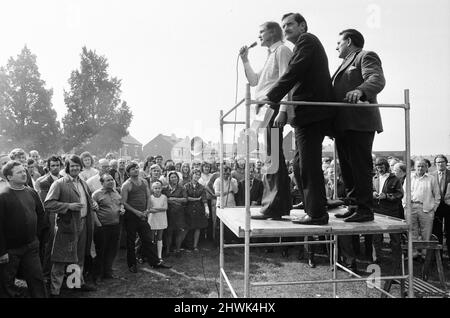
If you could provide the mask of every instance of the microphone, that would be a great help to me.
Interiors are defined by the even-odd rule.
[[[256,41],[254,42],[250,45],[249,44],[248,49],[250,49],[256,46],[257,46],[257,42]]]

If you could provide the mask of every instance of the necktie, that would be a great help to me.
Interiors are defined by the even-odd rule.
[[[444,181],[445,177],[443,172],[441,170],[439,173],[439,185],[441,194],[441,198],[443,197],[444,193],[443,194],[444,190]]]

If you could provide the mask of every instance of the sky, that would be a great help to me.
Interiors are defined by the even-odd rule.
[[[381,58],[387,85],[378,96],[378,103],[404,103],[404,89],[410,89],[411,115],[411,153],[419,155],[450,153],[450,0],[394,0],[320,0],[316,1],[276,0],[174,0],[170,1],[112,0],[44,0],[35,1],[27,0],[6,1],[0,0],[1,17],[0,27],[2,31],[0,51],[0,65],[5,65],[11,56],[16,57],[25,45],[36,55],[40,73],[48,88],[54,89],[53,104],[60,120],[66,112],[63,96],[71,71],[79,68],[81,48],[85,46],[108,58],[110,75],[122,79],[122,99],[128,102],[134,116],[129,129],[130,134],[145,144],[160,133],[168,135],[175,133],[178,137],[201,136],[205,141],[219,141],[219,110],[229,110],[235,103],[236,84],[238,100],[244,97],[246,81],[241,63],[237,64],[238,50],[242,46],[256,41],[260,25],[267,21],[281,22],[282,15],[288,12],[299,12],[306,18],[310,32],[319,37],[328,56],[331,75],[341,63],[335,50],[339,32],[347,28],[356,28],[366,37],[365,49],[375,51]],[[404,111],[400,109],[381,109],[384,131],[375,137],[374,150],[404,150]],[[251,50],[249,57],[252,65],[256,70],[263,66],[266,50],[259,45]],[[225,132],[227,142],[233,140],[234,126],[227,126]],[[242,121],[244,114],[242,110],[237,115]],[[242,127],[238,125],[236,135]]]

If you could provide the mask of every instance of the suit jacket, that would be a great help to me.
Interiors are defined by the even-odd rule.
[[[253,181],[252,187],[250,189],[250,202],[256,201],[258,205],[262,205],[261,204],[264,188],[263,182],[255,178]],[[241,206],[245,205],[245,180],[242,181],[238,183],[238,192],[236,196],[236,204],[237,206]]]
[[[375,212],[385,215],[396,217],[401,217],[400,209],[401,201],[404,195],[401,181],[394,174],[390,173],[384,184],[381,192],[385,194],[391,194],[394,196],[392,198],[380,199],[374,199],[374,208]],[[373,191],[378,193],[379,185],[380,180],[378,175],[373,176]]]
[[[78,262],[77,249],[78,233],[80,228],[81,218],[81,212],[77,211],[69,210],[68,203],[80,202],[80,194],[68,175],[53,182],[46,197],[44,204],[46,211],[57,214],[56,223],[56,232],[52,252],[52,261],[57,262],[65,262],[74,263]],[[86,225],[87,231],[86,254],[89,254],[92,239],[93,229],[93,216],[91,211],[92,203],[91,193],[86,183],[80,179],[82,185],[86,196],[88,207],[87,206]]]
[[[292,98],[293,101],[331,102],[333,98],[331,80],[328,65],[328,60],[324,49],[319,39],[314,35],[310,33],[304,33],[299,38],[296,43],[293,51],[293,55],[285,72],[273,86],[267,94],[268,99],[273,102],[278,102],[293,89]],[[303,127],[311,123],[323,120],[334,116],[336,109],[331,107],[317,106],[295,106],[295,113],[294,126]],[[270,106],[277,111],[280,106]]]
[[[335,96],[336,102],[343,102],[347,92],[357,89],[361,90],[363,94],[360,101],[366,101],[372,104],[377,104],[377,94],[381,92],[385,85],[385,80],[380,59],[376,53],[370,51],[358,50],[350,55],[343,63],[334,74],[332,79],[333,85],[333,91]],[[337,113],[335,128],[339,131],[349,130],[362,131],[373,131],[382,132],[383,130],[379,108],[367,108],[367,109],[348,107],[339,107]]]
[[[446,212],[450,213],[450,170],[448,169],[447,168],[445,174],[444,189],[441,189],[441,187],[439,183],[439,179],[438,172],[437,170],[431,173],[436,179],[438,183],[440,191],[441,198],[440,209],[444,208]]]

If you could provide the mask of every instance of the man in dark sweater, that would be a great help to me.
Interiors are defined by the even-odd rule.
[[[10,161],[2,168],[2,173],[7,179],[9,183],[0,193],[0,297],[12,297],[16,296],[15,285],[15,277],[20,267],[25,278],[31,297],[36,298],[43,298],[47,296],[39,255],[39,247],[38,234],[48,226],[45,222],[43,207],[38,194],[31,188],[26,186],[27,176],[25,168],[18,161]]]

